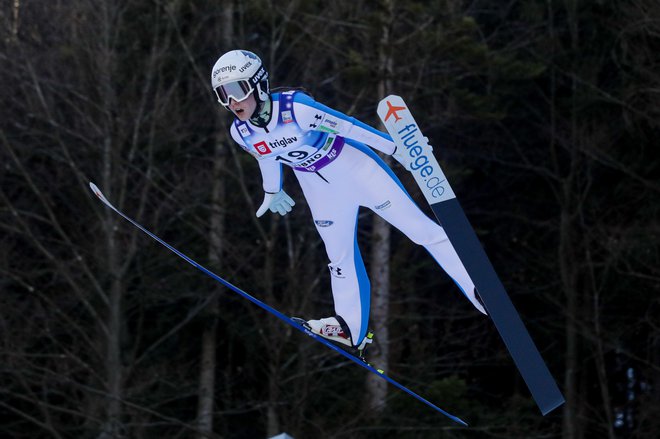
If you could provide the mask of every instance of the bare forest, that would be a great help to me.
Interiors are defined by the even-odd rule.
[[[268,438],[285,431],[295,438],[607,438],[657,438],[660,424],[660,4],[657,0],[338,0],[219,0],[0,0],[0,437],[22,439]],[[182,261],[101,204],[87,187],[91,180],[121,210],[206,267],[285,314],[318,318],[333,314],[327,256],[295,177],[288,171],[283,185],[297,203],[290,215],[254,216],[263,196],[257,162],[233,143],[228,131],[232,116],[219,105],[210,86],[210,69],[221,54],[236,47],[257,52],[270,72],[271,86],[302,86],[317,100],[378,128],[377,103],[389,93],[404,97],[428,138],[477,234],[566,399],[566,404],[543,418],[491,322],[474,310],[427,252],[366,210],[360,212],[359,246],[373,285],[371,321],[377,341],[370,358],[394,378],[471,424],[464,429],[291,328]],[[410,175],[395,163],[393,168],[425,213],[433,216]]]

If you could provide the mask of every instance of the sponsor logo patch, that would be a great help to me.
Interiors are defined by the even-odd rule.
[[[250,136],[250,132],[248,128],[245,124],[242,124],[238,126],[238,130],[240,134],[244,137]]]
[[[327,227],[331,226],[334,222],[329,220],[315,220],[315,224],[319,226],[320,227]]]
[[[268,145],[267,145],[265,141],[261,141],[253,145],[256,150],[260,155],[264,155],[269,154],[272,152]]]
[[[268,144],[271,148],[284,147],[288,146],[288,145],[292,144],[298,140],[297,137],[293,136],[295,137],[284,137],[280,139],[275,140],[275,141],[268,142]]]
[[[327,132],[327,133],[336,134],[338,133],[338,131],[324,126],[320,126],[318,129],[318,131]]]
[[[292,113],[289,109],[288,111],[283,111],[282,114],[282,120],[284,124],[290,123],[293,122]]]
[[[390,207],[391,206],[391,202],[388,200],[383,203],[374,207],[376,208],[374,209],[379,210],[384,210]]]
[[[326,114],[326,115],[322,123],[320,128],[331,132],[336,132],[338,128],[339,124],[339,120],[334,117],[331,116]]]
[[[332,265],[328,265],[330,272],[333,277],[342,279],[346,278],[341,267],[334,266]]]
[[[323,150],[327,151],[332,145],[335,139],[334,137],[330,136],[329,136],[325,144],[322,148]]]
[[[319,124],[322,120],[323,119],[323,115],[321,114],[315,114],[314,118],[316,119],[311,123],[310,122],[309,127],[313,129],[317,128]]]
[[[266,79],[268,77],[267,73],[263,67],[263,65],[258,71],[251,79],[250,81],[251,81],[253,85],[257,85],[262,79]]]

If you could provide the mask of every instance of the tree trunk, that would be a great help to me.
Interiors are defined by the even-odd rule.
[[[578,367],[577,349],[577,326],[575,320],[577,316],[577,292],[575,285],[574,261],[569,250],[571,246],[571,227],[569,214],[566,210],[561,212],[560,225],[560,238],[559,251],[560,273],[564,291],[566,295],[566,314],[565,333],[566,341],[564,389],[566,402],[564,408],[564,414],[563,439],[577,439],[576,421],[577,401],[577,392],[576,371]]]
[[[370,361],[382,368],[387,369],[389,357],[389,335],[388,331],[390,290],[390,225],[377,214],[373,221],[371,256],[370,260],[372,295],[371,326],[375,333],[378,346],[370,356]],[[381,68],[381,78],[378,85],[378,94],[381,99],[391,90],[390,80],[392,69],[392,60],[388,50],[390,43],[390,28],[393,12],[393,1],[387,0],[383,2],[383,13],[384,17],[379,48],[379,61]],[[387,382],[370,373],[367,377],[367,393],[369,401],[370,412],[376,415],[381,414],[386,405],[387,389]],[[390,165],[390,160],[388,156],[385,161]]]
[[[277,337],[278,329],[274,328],[268,331],[264,341],[268,346],[268,369],[269,367],[268,380],[267,427],[267,437],[273,437],[280,432],[280,422],[277,408],[280,395],[279,390],[279,373],[280,363],[279,353],[281,340],[277,341],[271,338]],[[279,219],[274,219],[271,223],[271,228],[269,233],[269,237],[266,242],[266,255],[264,263],[264,277],[266,281],[265,291],[270,303],[274,303],[274,292],[276,257],[275,251],[277,235],[276,225]],[[280,325],[280,322],[269,320],[267,324],[274,325]]]
[[[378,216],[375,215],[372,234],[372,247],[371,256],[372,298],[371,325],[377,337],[378,348],[370,355],[370,361],[382,368],[386,368],[389,356],[389,337],[388,330],[390,285],[389,278],[390,269],[389,265],[390,249],[390,227],[388,223]],[[367,386],[369,401],[369,406],[373,413],[381,413],[385,407],[387,392],[387,385],[386,381],[370,373],[367,377]]]
[[[217,328],[219,316],[219,307],[217,296],[210,302],[206,311],[203,316],[205,320],[204,331],[202,335],[200,379],[198,392],[199,394],[197,420],[198,438],[203,439],[214,432],[213,424],[214,420],[213,411],[215,403],[215,378],[217,366],[216,360]],[[226,146],[226,128],[223,119],[219,119],[219,132],[214,153],[212,175],[209,259],[212,265],[218,267],[222,265],[223,246],[225,231],[224,227],[225,221],[226,187],[222,174],[227,165]],[[233,1],[225,3],[222,13],[222,26],[221,47],[227,49],[231,44],[233,29],[233,14],[234,8]]]
[[[605,349],[603,345],[604,338],[601,326],[600,308],[601,308],[599,292],[595,290],[596,286],[594,282],[593,286],[594,290],[593,305],[594,303],[594,328],[596,336],[595,343],[596,353],[595,358],[598,375],[599,384],[603,401],[603,409],[605,412],[605,418],[607,423],[606,428],[608,435],[608,439],[616,439],[614,428],[614,422],[615,422],[611,405],[611,396],[609,390],[609,380],[606,367],[605,356]],[[589,266],[593,267],[591,260]]]
[[[105,403],[106,411],[104,423],[99,437],[103,439],[121,437],[121,427],[123,388],[123,371],[121,359],[122,301],[125,288],[122,281],[119,251],[115,234],[117,227],[117,219],[115,214],[108,210],[105,215],[105,230],[107,271],[112,275],[108,297],[106,345],[105,362],[107,399]],[[107,3],[101,12],[100,51],[98,61],[101,74],[100,81],[103,113],[103,131],[104,135],[102,172],[104,185],[110,197],[114,187],[117,194],[122,190],[114,184],[117,180],[114,176],[116,153],[114,138],[115,127],[113,121],[114,110],[116,105],[116,97],[113,85],[114,57],[112,45],[112,26],[115,11]]]
[[[198,394],[198,409],[197,420],[200,439],[207,437],[213,432],[213,416],[215,388],[217,329],[219,313],[218,296],[216,296],[209,304],[202,316],[204,320],[204,328],[202,336],[200,376]],[[225,184],[222,177],[222,171],[226,165],[226,158],[224,154],[224,136],[220,136],[216,143],[215,154],[213,165],[212,177],[209,260],[213,266],[221,266],[223,249],[225,214],[224,206],[226,202],[226,193]]]

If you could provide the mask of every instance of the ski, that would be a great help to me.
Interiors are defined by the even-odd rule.
[[[442,409],[385,374],[383,371],[375,368],[365,360],[354,355],[309,330],[286,315],[256,298],[207,269],[166,242],[123,213],[112,204],[108,200],[94,183],[90,182],[89,185],[94,194],[107,206],[126,220],[159,243],[196,268],[223,285],[281,320],[287,324],[326,346],[372,373],[382,378],[394,386],[457,423],[464,426],[469,426],[466,422],[456,416],[449,413]]]
[[[564,403],[564,398],[512,303],[457,199],[447,179],[433,154],[427,138],[423,136],[409,109],[401,97],[394,95],[390,95],[379,102],[377,113],[397,146],[402,149],[413,159],[410,171],[438,220],[444,229],[474,283],[487,311],[501,336],[541,412],[545,415]]]

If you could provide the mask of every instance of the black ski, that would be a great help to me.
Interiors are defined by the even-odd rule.
[[[440,222],[474,283],[488,312],[539,408],[544,415],[563,404],[565,400],[511,301],[468,220],[432,151],[427,138],[423,136],[409,109],[401,97],[391,95],[380,101],[377,112],[398,148],[402,149],[412,160],[411,172],[435,215]]]

